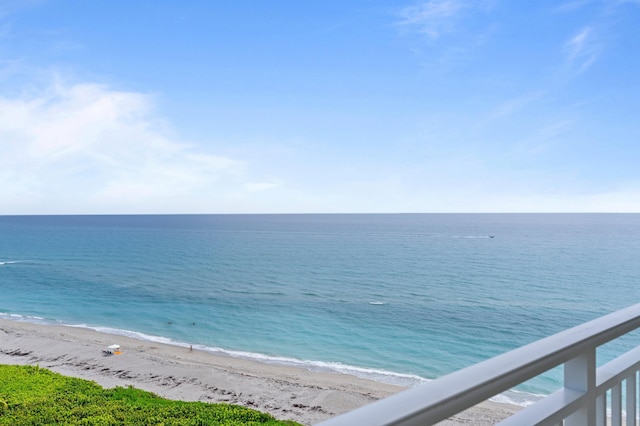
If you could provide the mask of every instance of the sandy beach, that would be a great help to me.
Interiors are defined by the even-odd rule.
[[[294,420],[305,425],[311,425],[401,391],[403,388],[347,375],[315,372],[297,368],[255,362],[182,347],[106,334],[83,328],[43,325],[5,320],[0,320],[0,364],[38,365],[66,375],[92,380],[105,387],[131,386],[153,392],[164,397],[177,400],[233,403],[271,413],[277,418]],[[448,425],[491,425],[516,411],[518,407],[486,402],[442,423]],[[104,355],[102,350],[112,344],[122,345],[122,355]]]

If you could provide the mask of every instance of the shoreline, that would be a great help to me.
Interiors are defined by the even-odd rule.
[[[311,425],[401,391],[406,388],[340,373],[314,372],[298,367],[270,364],[168,344],[99,332],[91,329],[61,325],[46,325],[0,318],[0,364],[38,365],[62,374],[95,381],[103,387],[130,386],[149,391],[166,398],[187,401],[224,402],[242,405],[272,414],[279,419],[296,421],[305,425]],[[521,407],[487,401],[439,424],[444,425],[491,425],[521,409]],[[112,344],[122,345],[122,355],[104,355],[102,350]]]

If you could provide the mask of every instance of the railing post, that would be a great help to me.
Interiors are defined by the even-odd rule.
[[[592,348],[587,351],[568,361],[564,365],[564,387],[570,389],[582,392],[585,394],[584,402],[578,410],[566,418],[565,422],[565,426],[595,426],[596,412],[595,404],[596,396],[596,361],[595,348]]]
[[[626,426],[636,426],[636,390],[637,386],[636,375],[636,371],[632,371],[634,372],[626,379]]]
[[[610,406],[611,414],[611,424],[615,426],[622,426],[622,390],[621,381],[618,381],[611,389],[611,402]]]
[[[607,425],[607,395],[606,391],[596,398],[596,426],[603,426]]]

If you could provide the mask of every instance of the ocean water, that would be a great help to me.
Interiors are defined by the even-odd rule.
[[[407,386],[413,386],[630,305],[640,302],[640,214],[429,214],[353,215],[168,215],[114,216],[0,216],[0,317],[21,321],[71,325],[194,347],[267,362],[296,365],[313,370],[342,372]],[[559,388],[562,371],[555,369],[497,398],[525,405]],[[635,333],[598,351],[599,365],[640,342]]]

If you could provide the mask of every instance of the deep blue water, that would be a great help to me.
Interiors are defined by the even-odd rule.
[[[379,380],[409,385],[439,376],[640,301],[640,214],[405,214],[399,215],[223,215],[125,216],[0,216],[0,315],[11,319],[79,325],[151,339],[172,341],[262,360],[354,373]],[[553,371],[505,396],[521,403],[533,398],[530,394],[547,394],[558,388],[560,371]],[[598,353],[600,363],[637,342],[634,335]]]

